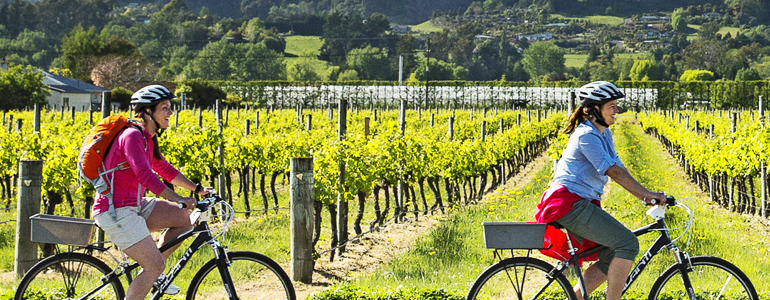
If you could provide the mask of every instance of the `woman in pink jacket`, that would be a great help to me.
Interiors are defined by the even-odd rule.
[[[139,90],[132,97],[131,102],[135,117],[142,122],[136,126],[131,126],[119,133],[113,141],[112,149],[104,159],[106,169],[111,169],[121,163],[128,162],[129,167],[115,172],[113,180],[113,200],[111,205],[106,197],[97,198],[92,209],[92,214],[98,226],[103,229],[113,243],[142,267],[142,272],[130,283],[125,300],[144,299],[156,281],[162,279],[166,260],[176,247],[162,253],[158,250],[160,246],[192,228],[189,217],[190,211],[195,205],[195,199],[188,197],[183,197],[165,185],[158,177],[159,176],[175,185],[198,193],[202,195],[210,191],[210,188],[204,188],[190,180],[168,162],[160,152],[157,139],[169,125],[169,119],[172,114],[170,99],[176,97],[164,87],[159,85],[150,85]],[[149,232],[167,229],[156,244]],[[166,289],[165,294],[177,294],[180,288],[172,285]],[[144,197],[147,189],[164,199]],[[180,208],[181,203],[186,209]]]

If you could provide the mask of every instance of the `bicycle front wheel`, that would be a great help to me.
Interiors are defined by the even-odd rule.
[[[239,299],[291,300],[296,300],[294,288],[288,276],[279,265],[267,257],[258,253],[245,251],[229,252],[230,263],[228,270],[232,279],[234,289]],[[216,259],[212,259],[204,265],[192,280],[186,296],[188,300],[201,299],[228,299],[229,297],[220,273],[217,268]]]
[[[14,295],[14,300],[33,299],[110,299],[120,300],[124,298],[124,291],[120,280],[116,278],[106,284],[102,281],[112,270],[103,262],[92,256],[80,253],[69,252],[55,255],[42,260],[33,266],[23,277]]]
[[[720,258],[705,256],[691,258],[692,268],[686,273],[697,299],[710,300],[731,300],[735,299],[758,300],[758,295],[752,283],[742,271],[734,265]],[[667,269],[656,281],[649,296],[649,300],[664,299],[690,299],[683,282],[679,265],[675,264]]]
[[[577,298],[567,278],[562,273],[558,273],[554,276],[548,274],[555,268],[553,266],[539,259],[524,257],[515,257],[503,260],[488,268],[478,277],[469,291],[466,300],[485,299],[513,299],[517,300],[524,299],[562,299],[576,300]]]

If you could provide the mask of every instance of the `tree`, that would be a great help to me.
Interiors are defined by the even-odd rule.
[[[355,81],[360,80],[359,76],[357,71],[352,69],[348,69],[339,74],[338,78],[337,76],[337,80],[338,82],[351,81]]]
[[[710,22],[709,22],[702,24],[698,32],[698,36],[703,40],[709,40],[714,38],[717,33],[721,28],[720,24],[714,21]]]
[[[180,82],[175,91],[176,94],[186,93],[186,100],[188,104],[192,104],[202,108],[211,106],[215,104],[217,99],[226,99],[227,95],[222,89],[208,81],[200,79],[193,79]]]
[[[687,29],[687,16],[684,12],[682,8],[677,8],[672,14],[672,24],[673,30],[677,31],[681,33],[685,32]]]
[[[0,99],[0,110],[9,110],[20,109],[37,104],[46,104],[46,98],[49,94],[48,87],[43,82],[43,73],[30,66],[24,68],[20,65],[11,64],[6,72],[0,69],[0,95],[4,95]]]
[[[187,45],[181,46],[172,46],[164,49],[162,66],[159,70],[156,76],[156,80],[164,80],[168,81],[184,79],[183,72],[186,65],[196,56],[192,52],[188,50]],[[176,78],[179,76],[183,78]]]
[[[629,76],[631,80],[636,81],[649,80],[657,80],[659,77],[659,71],[657,63],[653,60],[635,60],[631,69]]]
[[[533,44],[525,50],[523,54],[522,65],[532,79],[536,79],[553,72],[556,73],[562,73],[565,67],[565,60],[563,50],[551,42],[544,42],[540,41]]]
[[[90,59],[100,54],[102,42],[96,32],[95,27],[91,27],[87,32],[82,26],[76,26],[69,35],[63,39],[62,50],[62,68],[66,68],[71,70],[76,79],[89,80],[92,67]]]
[[[347,66],[351,69],[356,70],[360,79],[365,80],[387,80],[391,75],[391,71],[389,67],[389,61],[387,55],[382,49],[369,46],[362,49],[352,49],[347,55]]]
[[[313,52],[309,50],[304,50],[300,53],[300,57],[293,62],[288,64],[287,69],[287,74],[288,80],[293,81],[305,82],[312,81],[316,81],[321,80],[320,76],[316,72],[311,59]]]
[[[714,75],[713,72],[706,70],[685,70],[679,79],[679,80],[684,82],[693,81],[710,81],[714,79]]]
[[[757,70],[753,68],[749,67],[750,68],[745,68],[738,71],[735,78],[735,81],[748,81],[763,80],[763,79]]]

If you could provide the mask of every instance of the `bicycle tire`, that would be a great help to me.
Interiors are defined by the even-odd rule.
[[[237,294],[241,299],[296,300],[295,291],[291,281],[288,276],[280,266],[268,257],[258,253],[247,251],[237,251],[228,253],[230,261],[228,268]],[[200,299],[227,299],[228,295],[216,266],[216,259],[212,259],[204,265],[192,279],[185,298],[189,300]]]
[[[465,300],[488,299],[562,299],[577,300],[576,296],[569,281],[563,273],[558,274],[551,283],[547,286],[546,291],[537,298],[533,298],[535,293],[544,286],[547,274],[555,268],[546,262],[530,257],[513,257],[501,261],[491,266],[481,273],[474,282],[467,295]],[[514,279],[516,282],[514,287]]]
[[[92,256],[83,253],[67,252],[48,257],[35,264],[22,278],[17,288],[13,300],[19,300],[31,298],[38,299],[70,299],[75,298],[94,289],[103,284],[102,277],[114,271],[102,261]],[[99,299],[123,299],[125,295],[121,281],[117,277],[97,293]]]
[[[739,299],[758,300],[759,298],[753,285],[747,276],[737,267],[731,263],[720,258],[708,256],[700,256],[690,258],[693,270],[687,273],[698,299]],[[653,285],[648,300],[663,299],[688,299],[682,280],[670,280],[680,273],[678,264],[674,264],[661,274]]]

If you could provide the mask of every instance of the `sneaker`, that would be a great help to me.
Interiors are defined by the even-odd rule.
[[[167,287],[164,292],[164,294],[169,295],[175,295],[179,293],[180,292],[180,288],[172,283],[167,286]],[[161,283],[165,278],[165,274],[162,273],[159,277],[155,282],[153,286],[153,287],[156,291],[159,287]]]

